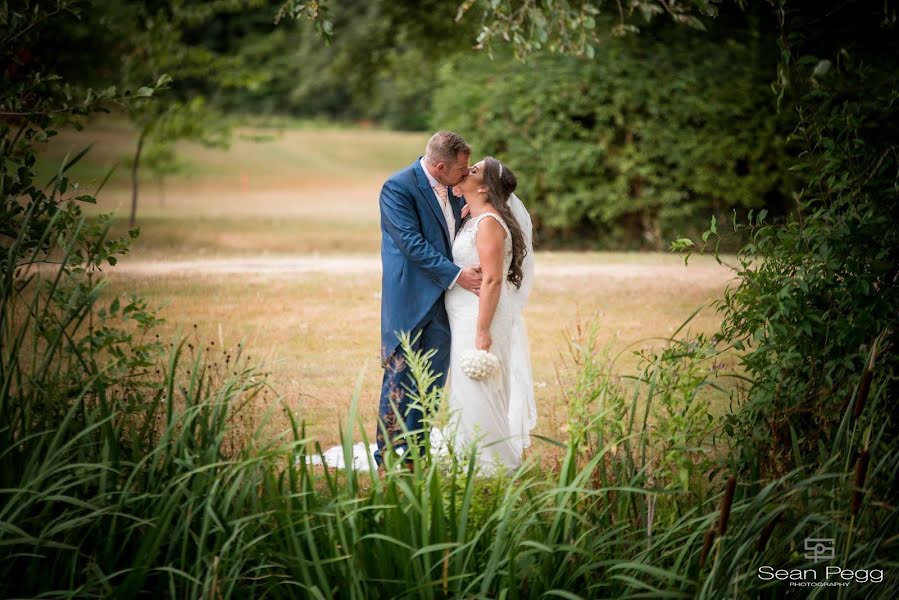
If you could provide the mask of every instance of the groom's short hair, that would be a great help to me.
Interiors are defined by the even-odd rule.
[[[439,131],[430,138],[427,144],[425,154],[428,161],[435,165],[442,162],[451,164],[455,162],[460,153],[470,155],[471,149],[467,142],[459,135],[453,132],[447,131]]]

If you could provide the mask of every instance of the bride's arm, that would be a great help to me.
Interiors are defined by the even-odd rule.
[[[482,350],[489,350],[492,344],[492,338],[490,334],[490,327],[498,304],[505,275],[503,268],[505,230],[494,218],[485,218],[478,225],[476,240],[482,274],[477,325],[476,348]]]

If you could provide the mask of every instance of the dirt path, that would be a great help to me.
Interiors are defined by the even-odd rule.
[[[116,272],[142,276],[203,275],[207,276],[233,274],[272,276],[310,273],[333,274],[368,274],[379,273],[381,268],[380,257],[376,255],[339,256],[299,255],[271,257],[266,256],[178,261],[125,261],[116,268]],[[724,284],[733,277],[731,270],[710,261],[693,262],[688,267],[679,261],[667,261],[663,264],[642,264],[638,262],[609,260],[589,262],[552,260],[543,262],[538,252],[536,272],[537,278],[556,277],[608,278],[619,280],[664,280],[670,282],[714,284]]]

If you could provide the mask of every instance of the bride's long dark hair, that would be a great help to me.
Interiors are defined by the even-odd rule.
[[[489,203],[507,225],[511,234],[512,246],[512,259],[507,276],[508,281],[520,288],[523,276],[522,267],[522,262],[527,251],[521,227],[507,202],[517,186],[517,179],[512,170],[493,157],[488,156],[484,159],[483,182],[487,189],[487,199]]]

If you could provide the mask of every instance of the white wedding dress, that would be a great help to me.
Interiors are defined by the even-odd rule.
[[[460,359],[465,350],[474,350],[479,304],[479,297],[458,285],[445,293],[445,302],[450,322],[452,339],[448,382],[449,394],[450,428],[445,432],[435,428],[431,434],[431,451],[433,455],[445,455],[451,446],[459,456],[467,456],[466,450],[473,444],[477,446],[478,462],[485,474],[495,471],[497,467],[516,468],[521,462],[522,450],[530,445],[529,432],[535,427],[537,419],[528,338],[522,313],[533,287],[534,265],[531,219],[521,200],[513,193],[509,200],[509,206],[522,231],[526,252],[522,265],[523,279],[519,289],[505,281],[491,326],[492,352],[500,359],[501,369],[493,378],[483,381],[472,380],[461,372]],[[480,264],[476,244],[477,227],[484,218],[495,218],[507,232],[505,240],[504,273],[508,272],[512,257],[511,236],[505,223],[497,215],[483,214],[466,222],[455,238],[453,249],[454,263],[461,267]],[[364,471],[374,464],[373,455],[377,445],[358,443],[352,447],[353,456],[347,461],[340,446],[327,450],[323,456],[307,456],[307,462],[338,468],[351,468]]]
[[[520,464],[523,449],[530,445],[529,431],[537,424],[528,341],[522,314],[533,284],[534,269],[531,220],[521,201],[513,194],[509,201],[524,238],[526,253],[522,266],[523,276],[521,287],[517,288],[505,280],[490,329],[492,344],[490,351],[499,358],[500,370],[492,377],[481,382],[470,378],[461,371],[461,358],[464,353],[476,349],[475,343],[480,298],[474,294],[456,285],[445,294],[445,303],[450,322],[452,340],[448,384],[449,389],[450,431],[445,435],[458,453],[465,453],[472,445],[476,445],[479,464],[489,473],[499,467],[514,469]],[[503,273],[507,273],[512,259],[512,244],[508,226],[496,214],[486,213],[468,221],[458,233],[453,244],[454,263],[462,268],[480,264],[476,241],[477,231],[484,219],[494,218],[505,229]]]
[[[528,335],[523,313],[529,299],[534,283],[535,262],[533,244],[533,230],[531,218],[522,201],[513,192],[508,202],[513,214],[521,229],[526,252],[522,264],[522,282],[520,288],[510,287],[510,295],[515,311],[515,318],[512,325],[511,340],[510,375],[511,379],[509,417],[512,440],[520,454],[523,449],[530,446],[530,431],[536,427],[537,417]]]

